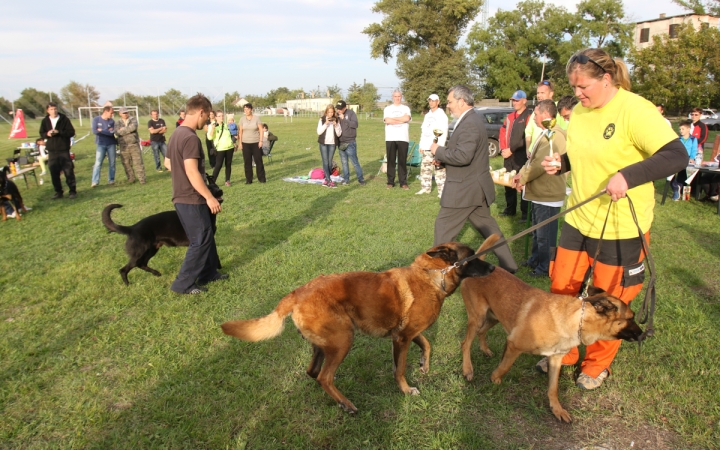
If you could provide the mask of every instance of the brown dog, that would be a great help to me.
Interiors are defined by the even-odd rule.
[[[499,384],[521,352],[547,356],[549,364],[548,373],[549,380],[548,397],[553,414],[561,421],[571,422],[571,417],[558,400],[558,383],[562,357],[571,349],[581,344],[589,345],[599,340],[618,340],[636,341],[642,332],[634,320],[634,312],[619,299],[596,287],[588,288],[589,295],[583,302],[573,296],[553,294],[531,286],[501,268],[497,268],[491,275],[482,279],[468,279],[464,281],[461,291],[468,315],[468,324],[466,336],[462,344],[463,362],[463,374],[468,381],[474,377],[471,356],[471,346],[474,336],[478,335],[481,350],[488,356],[493,355],[486,342],[486,332],[500,321],[508,336],[502,359],[499,365],[491,375],[491,382]]]
[[[418,389],[409,386],[405,378],[406,356],[411,341],[421,348],[421,372],[428,373],[431,344],[421,333],[435,322],[446,297],[453,293],[464,277],[485,277],[494,270],[494,266],[477,258],[459,267],[453,265],[460,260],[473,255],[472,249],[461,243],[447,243],[435,247],[417,257],[410,266],[392,269],[382,273],[354,272],[317,277],[284,297],[272,313],[262,318],[227,322],[221,325],[224,333],[251,342],[273,338],[281,333],[285,317],[290,314],[296,326],[305,338],[312,343],[313,355],[306,374],[318,381],[322,388],[348,412],[354,413],[358,410],[333,384],[335,372],[350,350],[356,329],[372,336],[392,338],[393,348],[393,364],[395,379],[404,394],[419,394]],[[494,240],[487,240],[482,247],[491,246]]]

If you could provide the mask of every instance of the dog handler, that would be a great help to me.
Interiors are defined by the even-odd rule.
[[[606,189],[608,196],[603,196],[566,215],[554,263],[551,267],[551,291],[558,294],[578,295],[585,275],[592,263],[608,209],[610,214],[593,276],[593,284],[629,304],[642,289],[644,274],[642,244],[626,198],[627,194],[632,199],[641,229],[648,241],[655,202],[653,180],[664,178],[684,168],[687,163],[687,154],[678,138],[651,102],[630,92],[630,81],[627,67],[622,60],[613,58],[603,50],[590,48],[580,51],[571,57],[566,68],[570,84],[581,104],[574,108],[568,130],[566,155],[545,156],[543,164],[548,174],[571,172],[572,192],[568,202],[568,208]],[[622,341],[603,341],[587,346],[576,386],[588,390],[598,388],[609,374],[609,369]],[[579,355],[576,347],[563,358],[562,364],[571,365],[578,361]],[[547,358],[538,362],[537,369],[547,371]],[[560,171],[552,166],[553,159],[561,162]]]
[[[190,242],[184,261],[176,278],[171,287],[172,291],[182,294],[198,294],[208,290],[202,286],[210,282],[229,278],[228,274],[222,274],[217,271],[218,258],[210,214],[217,214],[221,212],[221,206],[211,193],[204,181],[204,154],[201,142],[195,131],[203,129],[212,107],[210,101],[204,96],[197,94],[187,101],[185,119],[172,135],[165,160],[165,167],[171,171],[173,194],[172,200],[180,220]]]

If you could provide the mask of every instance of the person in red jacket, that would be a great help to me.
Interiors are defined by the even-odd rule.
[[[700,119],[702,112],[702,108],[694,108],[691,114],[692,126],[691,135],[697,138],[698,144],[698,150],[702,155],[704,144],[707,139],[708,135],[708,129],[707,125],[700,121]]]
[[[533,110],[526,107],[527,101],[526,93],[521,90],[517,90],[511,98],[511,103],[515,111],[508,115],[499,132],[499,142],[502,155],[504,159],[504,168],[510,173],[513,169],[518,173],[528,159],[526,145],[525,132],[525,128]],[[502,216],[514,216],[516,213],[518,192],[513,188],[505,187],[506,209],[499,214]],[[527,221],[528,202],[521,199],[520,209],[521,211],[521,221]]]

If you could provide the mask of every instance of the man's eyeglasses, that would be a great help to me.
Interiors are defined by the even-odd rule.
[[[700,114],[696,113],[692,113],[691,116],[700,116]]]
[[[576,54],[571,57],[568,62],[566,66],[566,71],[574,62],[578,62],[580,64],[584,65],[590,62],[594,64],[601,69],[604,73],[608,73],[603,66],[602,67],[599,63],[588,56],[580,53],[581,54]]]
[[[550,81],[546,80],[542,81],[540,84],[547,86],[550,86]]]

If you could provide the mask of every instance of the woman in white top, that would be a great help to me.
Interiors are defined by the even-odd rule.
[[[322,165],[325,177],[323,184],[326,187],[336,188],[335,183],[331,180],[332,164],[336,147],[339,145],[339,137],[343,133],[339,123],[335,108],[331,103],[326,107],[323,115],[320,119],[317,127],[318,139],[322,161]]]

